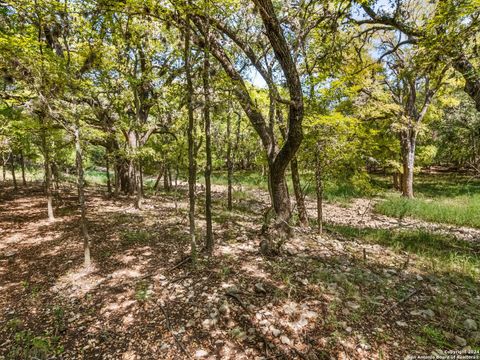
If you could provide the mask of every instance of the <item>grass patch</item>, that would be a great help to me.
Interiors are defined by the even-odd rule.
[[[407,199],[403,198],[397,193],[387,195],[385,200],[379,203],[375,207],[375,211],[382,214],[398,218],[409,217],[417,218],[432,222],[443,223],[480,228],[480,181],[462,175],[450,174],[448,175],[438,174],[432,175],[420,175],[416,177],[414,187],[416,199]]]
[[[420,257],[431,270],[439,270],[446,273],[455,272],[470,277],[476,281],[480,281],[480,244],[459,240],[452,236],[441,234],[432,233],[422,230],[396,231],[384,229],[361,229],[345,226],[333,226],[329,225],[327,228],[337,232],[349,238],[356,238],[371,243],[378,244],[392,248],[397,251],[406,251]]]
[[[384,201],[378,203],[375,207],[375,211],[385,215],[398,218],[409,217],[417,218],[432,222],[443,223],[480,228],[480,194],[471,196],[461,196],[450,198],[429,199],[425,198],[408,199],[397,196],[390,196]]]
[[[154,235],[148,231],[141,229],[137,229],[139,230],[126,230],[121,233],[121,237],[122,243],[129,246],[132,245],[141,245],[148,244],[152,241],[154,240]]]

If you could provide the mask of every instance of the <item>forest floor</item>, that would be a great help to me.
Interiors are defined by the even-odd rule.
[[[39,186],[15,192],[9,187],[2,187],[0,198],[0,358],[11,359],[57,357],[63,359],[177,359],[189,358],[226,359],[402,359],[407,355],[425,355],[445,350],[480,350],[480,245],[479,230],[407,219],[399,220],[372,213],[374,200],[356,200],[350,206],[326,204],[327,233],[319,237],[314,229],[296,230],[281,256],[268,259],[258,254],[259,234],[268,197],[260,191],[248,190],[237,196],[232,213],[226,210],[224,189],[216,185],[214,195],[215,254],[210,259],[200,258],[195,266],[183,260],[189,249],[186,193],[164,193],[147,198],[143,210],[135,210],[129,198],[107,199],[100,189],[89,188],[87,195],[89,224],[94,265],[88,270],[83,269],[83,252],[78,223],[79,219],[74,188],[64,189],[55,202],[57,219],[51,223],[46,220],[45,201]],[[202,204],[199,200],[199,235],[203,233]]]

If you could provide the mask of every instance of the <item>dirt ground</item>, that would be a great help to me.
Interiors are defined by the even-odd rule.
[[[259,234],[266,205],[264,197],[255,195],[236,202],[232,214],[225,209],[225,195],[219,187],[214,194],[214,229],[216,244],[214,256],[210,259],[200,258],[196,266],[182,261],[189,250],[187,207],[184,193],[178,202],[174,193],[147,197],[143,211],[135,210],[129,198],[109,199],[99,190],[89,189],[87,194],[89,226],[94,266],[87,270],[83,269],[83,252],[78,223],[79,219],[74,188],[64,190],[55,200],[56,221],[50,223],[46,219],[45,201],[39,186],[14,193],[10,187],[1,187],[0,204],[0,358],[119,359],[400,359],[409,354],[429,354],[440,349],[470,349],[480,345],[479,332],[463,328],[464,317],[480,323],[480,292],[478,286],[467,286],[459,274],[445,275],[428,269],[414,255],[384,247],[341,238],[333,234],[319,236],[312,230],[298,230],[286,246],[283,255],[270,259],[263,258],[258,252]],[[347,210],[364,220],[375,217],[367,208],[355,205]],[[343,218],[338,206],[330,209],[326,207],[327,220]],[[442,313],[445,307],[460,317],[451,322],[451,314]],[[201,239],[203,216],[199,213],[198,228]],[[443,335],[435,341],[435,330]]]

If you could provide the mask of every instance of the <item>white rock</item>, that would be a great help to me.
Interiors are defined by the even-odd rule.
[[[203,358],[207,356],[208,356],[208,352],[202,349],[195,351],[195,358]]]
[[[278,337],[281,333],[281,331],[279,329],[272,327],[270,329],[271,333],[272,331],[273,336]]]
[[[283,335],[281,337],[280,335],[280,340],[283,344],[287,345],[291,345],[292,342],[291,341],[287,336]]]
[[[401,327],[407,327],[408,325],[406,322],[402,321],[396,321],[396,324]]]

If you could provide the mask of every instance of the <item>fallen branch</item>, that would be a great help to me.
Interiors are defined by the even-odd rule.
[[[225,293],[225,295],[234,299],[242,308],[243,309],[248,313],[250,313],[250,311],[246,305],[243,302],[237,294],[238,293],[231,292],[229,291]]]
[[[383,312],[382,315],[384,315],[388,313],[397,307],[401,304],[407,301],[419,292],[419,289],[416,289],[399,301],[395,303],[390,307]]]
[[[167,328],[174,338],[178,346],[181,350],[187,357],[187,358],[191,359],[191,357],[187,351],[184,345],[180,341],[177,337],[172,330],[168,314],[165,308],[159,303],[158,305],[160,308],[165,318],[166,326]]]
[[[181,260],[175,265],[169,269],[167,270],[170,271],[171,271],[177,268],[190,261],[191,261],[191,257],[190,255]]]

